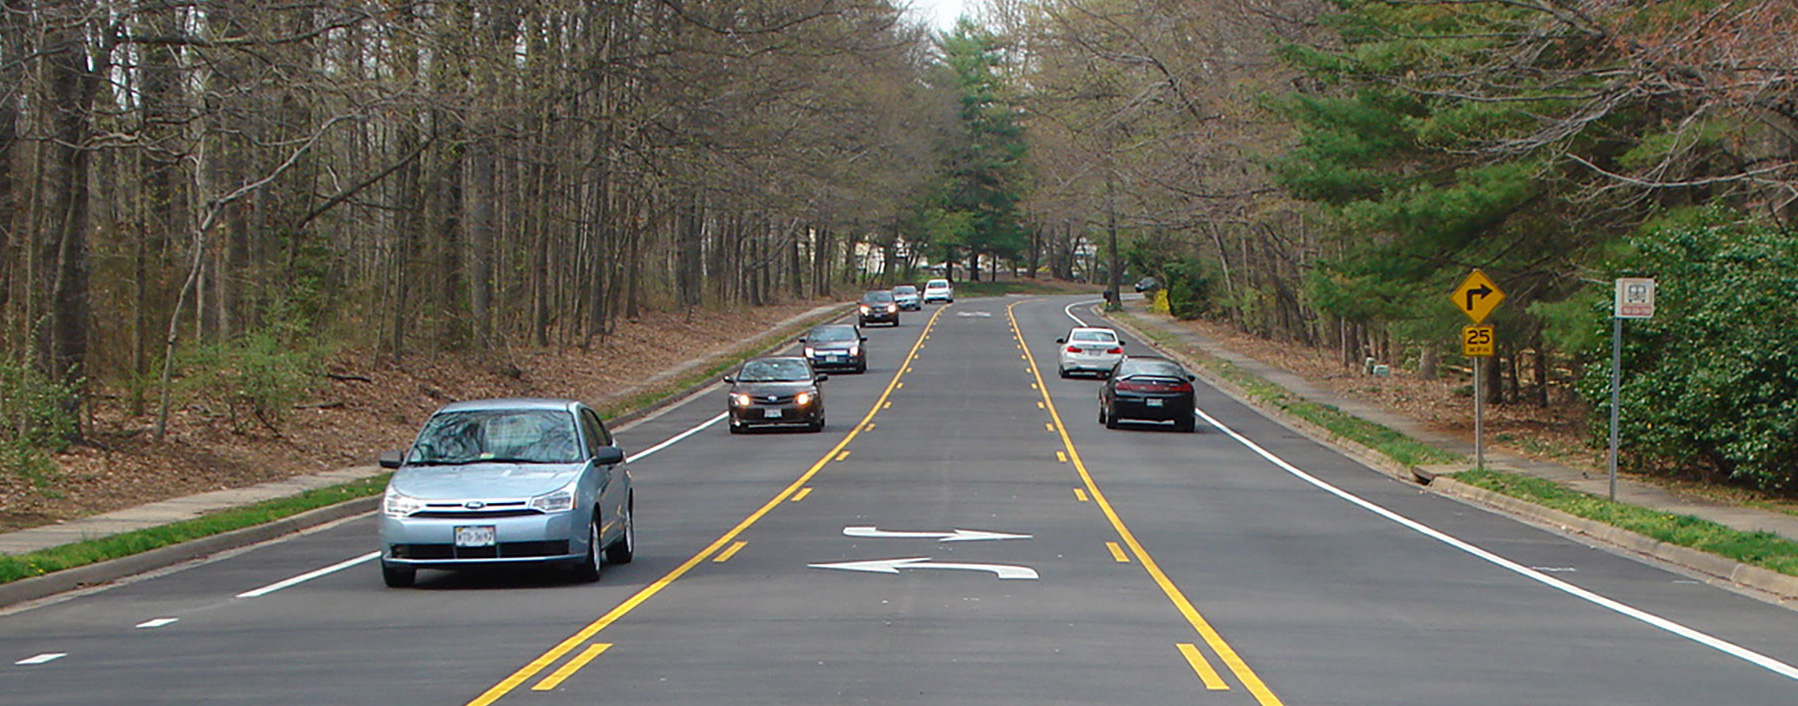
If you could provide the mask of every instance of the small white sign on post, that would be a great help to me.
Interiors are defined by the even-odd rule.
[[[1647,319],[1653,317],[1655,305],[1655,280],[1651,278],[1620,278],[1615,281],[1614,317],[1618,318],[1631,319]]]

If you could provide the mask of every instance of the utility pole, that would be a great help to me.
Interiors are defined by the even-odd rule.
[[[1107,229],[1110,252],[1110,264],[1108,268],[1108,284],[1104,295],[1108,307],[1121,307],[1120,291],[1121,287],[1121,263],[1117,235],[1116,216],[1113,195],[1113,174],[1108,170],[1106,182],[1106,200]]]

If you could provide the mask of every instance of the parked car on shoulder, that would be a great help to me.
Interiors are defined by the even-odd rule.
[[[863,374],[867,368],[866,338],[857,327],[845,324],[829,324],[817,326],[797,340],[804,345],[804,354],[815,370],[846,370]]]
[[[1058,374],[1065,379],[1076,373],[1090,373],[1102,375],[1108,373],[1123,356],[1123,342],[1113,329],[1097,327],[1075,327],[1065,336],[1058,339]]]
[[[954,302],[954,289],[951,283],[946,279],[932,279],[926,282],[922,297],[923,304],[937,301],[949,303]]]
[[[598,581],[602,563],[627,564],[634,556],[634,496],[624,454],[593,409],[578,401],[554,399],[498,399],[453,403],[435,411],[407,451],[382,454],[381,466],[394,469],[383,499],[380,523],[380,564],[384,582],[391,587],[412,586],[418,569],[459,569],[488,565],[531,566],[561,564],[579,581]]]
[[[826,423],[825,405],[819,384],[828,379],[827,375],[816,372],[806,358],[795,356],[778,356],[753,359],[745,362],[734,373],[723,378],[730,386],[727,401],[730,433],[742,433],[755,427],[800,428],[813,432],[822,431]]]
[[[917,287],[913,285],[898,285],[891,290],[895,301],[900,310],[916,311],[921,310],[922,302],[920,293]]]
[[[1099,421],[1108,428],[1117,429],[1124,421],[1170,423],[1179,432],[1195,431],[1194,376],[1177,363],[1169,359],[1146,356],[1125,356],[1113,368],[1099,394]]]
[[[862,326],[866,326],[871,323],[886,323],[896,327],[899,323],[899,308],[894,299],[892,292],[888,290],[873,290],[865,293],[860,300],[858,308],[858,323]]]

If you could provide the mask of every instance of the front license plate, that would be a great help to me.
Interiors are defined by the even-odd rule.
[[[769,408],[764,410],[764,418],[780,418],[782,415],[782,410],[777,408]]]
[[[459,547],[483,547],[494,546],[496,539],[495,526],[456,526],[455,531],[455,545]]]
[[[1148,407],[1159,407],[1163,406],[1163,400],[1161,399],[1152,398],[1145,401]]]

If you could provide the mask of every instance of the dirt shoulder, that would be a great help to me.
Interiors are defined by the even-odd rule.
[[[644,381],[689,362],[722,353],[763,334],[778,323],[831,301],[808,301],[737,311],[660,312],[619,324],[615,333],[588,350],[507,350],[485,355],[449,354],[411,357],[398,363],[380,362],[364,351],[339,354],[307,400],[289,412],[276,431],[254,424],[234,425],[223,411],[195,402],[173,410],[166,440],[153,441],[153,416],[129,416],[120,400],[102,393],[90,419],[89,443],[56,456],[57,471],[39,482],[11,476],[0,477],[0,532],[44,525],[206,491],[234,488],[347,466],[370,465],[381,451],[405,446],[429,412],[454,400],[507,396],[546,396],[578,398],[600,408],[635,395]]]

